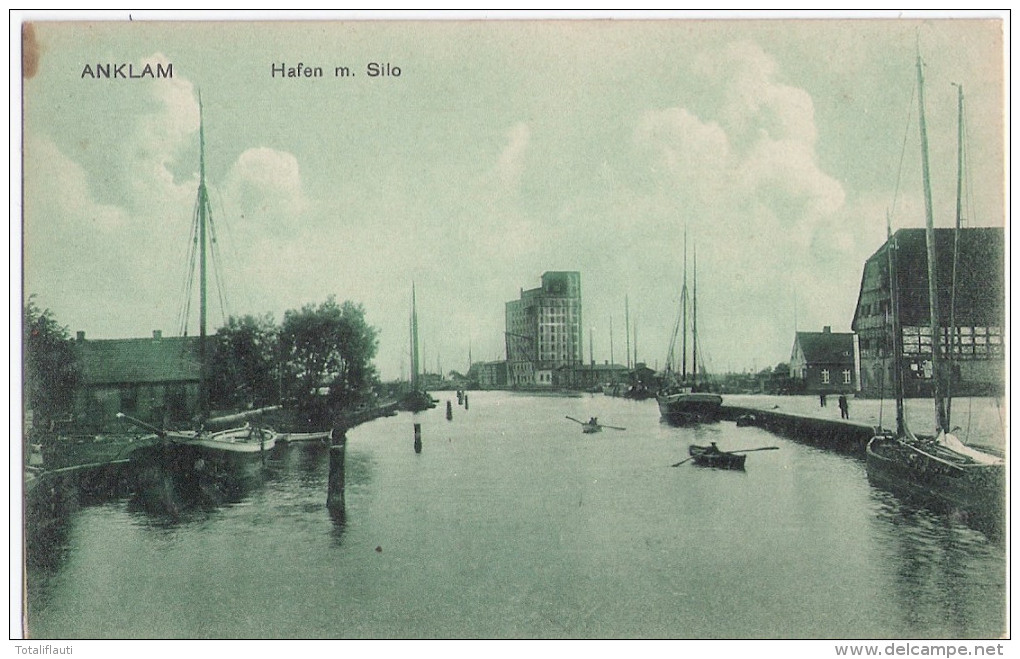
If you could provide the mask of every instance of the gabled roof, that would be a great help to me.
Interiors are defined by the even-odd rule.
[[[812,332],[796,332],[795,345],[799,345],[808,364],[837,363],[844,363],[853,364],[854,358],[853,333]]]
[[[959,326],[1002,326],[1005,308],[1004,229],[993,228],[966,228],[960,230],[955,303],[955,318]],[[898,293],[901,325],[925,325],[929,323],[929,303],[927,243],[925,229],[899,229],[894,236]],[[934,232],[937,274],[937,286],[941,324],[947,325],[953,296],[953,256],[956,233],[954,229],[936,228]],[[887,250],[890,243],[886,240],[866,262],[865,270],[870,263],[888,275]],[[856,327],[866,280],[863,273],[852,327]]]
[[[85,384],[141,384],[165,382],[200,381],[200,364],[198,358],[198,337],[155,337],[139,339],[78,340],[75,345]]]

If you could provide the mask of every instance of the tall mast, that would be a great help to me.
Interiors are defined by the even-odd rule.
[[[208,410],[208,368],[206,355],[207,331],[206,244],[206,230],[208,203],[205,175],[204,144],[204,123],[201,96],[199,92],[200,128],[199,132],[200,142],[200,179],[198,193],[198,221],[200,297],[199,340],[200,381],[198,406],[200,415],[204,418]]]
[[[919,116],[922,156],[922,166],[926,219],[926,237],[928,266],[930,325],[931,333],[933,391],[936,410],[936,433],[947,428],[947,423],[941,383],[941,358],[940,354],[941,344],[939,326],[936,251],[929,164],[928,157],[928,144],[924,106],[924,94],[922,62],[918,53],[917,62]]]
[[[963,112],[963,90],[962,85],[957,85],[958,93],[958,123],[957,186],[956,209],[950,306],[949,327],[950,336],[949,343],[949,361],[955,360],[957,355],[958,331],[955,319],[955,307],[960,236],[962,220],[962,197],[964,125]],[[945,415],[947,428],[951,423],[951,393],[953,374],[950,368],[946,388],[946,408]]]
[[[613,341],[613,321],[611,315],[610,320],[610,364],[613,365],[615,364],[614,350]]]
[[[411,378],[412,388],[416,390],[419,384],[419,369],[420,365],[419,360],[418,335],[418,324],[416,312],[416,295],[414,282],[412,285],[412,304],[411,327]]]
[[[887,214],[887,263],[889,271],[890,311],[892,322],[893,384],[896,406],[897,437],[902,437],[905,433],[903,393],[901,368],[902,364],[901,331],[899,312],[898,281],[898,273],[897,244],[893,237],[891,229],[891,220]]]
[[[681,372],[683,381],[687,380],[687,329],[688,325],[687,310],[687,230],[685,225],[684,237],[683,281],[681,295],[681,308],[683,332],[682,345],[682,368]]]
[[[638,337],[637,324],[635,321],[633,332],[634,344],[633,356],[634,354],[633,361],[634,366],[636,369],[638,362],[638,343],[637,339]]]
[[[627,366],[628,370],[631,368],[630,351],[630,334],[629,311],[629,297],[625,295],[625,319],[626,341]]]
[[[692,369],[693,382],[697,383],[697,354],[698,344],[697,321],[697,272],[696,249],[696,244],[693,249],[693,306],[692,310],[693,320],[692,334],[693,344],[692,348],[693,350],[692,360],[693,364]]]

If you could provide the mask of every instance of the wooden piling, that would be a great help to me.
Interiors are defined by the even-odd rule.
[[[468,395],[466,392],[464,395],[464,407],[466,411],[468,408]]]
[[[327,508],[333,515],[343,515],[345,504],[344,498],[345,480],[345,449],[346,441],[343,437],[329,448],[329,473],[327,499]]]
[[[451,401],[448,400],[446,403],[446,416],[447,420],[452,420],[453,416],[452,411],[452,405]]]
[[[421,423],[414,423],[414,449],[416,453],[421,453],[422,448],[421,429]]]

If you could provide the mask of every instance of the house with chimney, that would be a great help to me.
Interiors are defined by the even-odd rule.
[[[797,332],[791,353],[789,378],[801,391],[814,394],[829,394],[852,393],[857,389],[854,337],[854,333],[833,333],[830,326],[825,326],[821,332]]]
[[[187,420],[197,407],[200,376],[198,337],[165,337],[157,329],[150,338],[86,340],[85,332],[78,331],[74,345],[81,378],[74,397],[73,425],[79,431],[98,432],[122,430],[124,424],[115,417],[119,411],[157,426]]]

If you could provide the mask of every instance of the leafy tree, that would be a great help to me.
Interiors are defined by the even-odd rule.
[[[279,375],[279,331],[271,314],[259,316],[230,317],[225,325],[216,331],[210,369],[210,397],[214,405],[227,407],[264,406],[278,401],[280,396]]]
[[[347,301],[338,305],[333,295],[320,305],[309,304],[298,310],[286,311],[280,333],[281,351],[285,365],[285,388],[301,407],[314,406],[319,388],[329,385],[329,404],[343,407],[357,402],[377,380],[375,368],[372,362],[378,347],[378,330],[366,323],[362,305]]]
[[[31,295],[24,310],[23,340],[24,378],[24,401],[27,408],[32,409],[37,419],[47,420],[70,414],[73,408],[74,390],[81,378],[73,343],[66,326],[61,326],[54,318],[50,309],[40,310]]]

